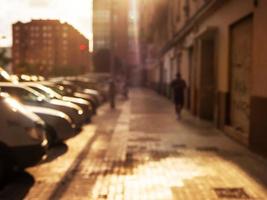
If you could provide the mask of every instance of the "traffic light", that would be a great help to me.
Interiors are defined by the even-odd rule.
[[[80,44],[79,48],[82,52],[83,51],[87,49],[87,45],[83,44]]]

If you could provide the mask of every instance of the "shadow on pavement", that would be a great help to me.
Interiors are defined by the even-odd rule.
[[[266,160],[262,160],[258,159],[254,156],[252,154],[246,153],[239,153],[231,151],[224,151],[218,150],[217,155],[221,157],[221,158],[230,162],[237,166],[256,182],[260,185],[265,186],[263,187],[267,188],[267,178],[265,174],[266,174],[266,164],[267,164]]]
[[[19,171],[11,175],[5,183],[0,189],[0,199],[17,200],[24,199],[26,196],[31,187],[34,185],[35,181],[34,177],[28,173],[24,171]],[[65,143],[61,143],[48,150],[47,154],[47,158],[38,164],[40,164],[50,162],[54,160],[64,154],[68,151],[68,147]]]
[[[45,163],[50,162],[61,156],[67,152],[68,150],[68,146],[64,143],[60,143],[58,144],[47,151],[47,157],[41,162],[39,163],[41,164]]]
[[[28,173],[24,171],[20,172],[17,172],[12,175],[13,176],[9,178],[6,183],[0,190],[0,199],[17,200],[24,199],[27,194],[32,186],[34,185],[35,181],[34,177]]]
[[[51,200],[57,199],[61,199],[70,186],[72,180],[79,171],[78,169],[85,158],[91,150],[91,147],[96,140],[101,134],[105,134],[109,135],[110,133],[114,131],[114,127],[112,125],[112,130],[109,130],[109,126],[106,124],[113,124],[117,119],[119,117],[120,111],[119,109],[115,109],[110,112],[105,114],[106,115],[101,117],[97,120],[101,123],[97,125],[99,126],[98,127],[94,134],[87,142],[84,149],[80,152],[69,168],[65,173],[65,174],[62,178],[58,183],[51,194],[48,199]]]
[[[86,146],[76,158],[75,160],[65,174],[65,175],[57,185],[54,189],[52,193],[48,199],[52,200],[56,199],[60,199],[67,189],[71,181],[69,179],[74,177],[74,176],[83,160],[90,150],[93,143],[96,140],[97,136],[96,134],[88,141]],[[62,187],[62,183],[64,183],[64,187]]]

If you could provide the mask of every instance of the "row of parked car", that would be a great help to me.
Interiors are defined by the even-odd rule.
[[[13,169],[22,169],[36,164],[46,157],[47,150],[55,145],[64,141],[78,134],[81,130],[83,125],[90,122],[93,115],[97,114],[97,109],[100,104],[104,102],[107,97],[107,87],[105,83],[106,78],[102,81],[97,77],[89,78],[88,76],[56,78],[47,80],[40,76],[20,75],[10,75],[0,67],[0,124],[0,180],[4,180],[5,176]]]

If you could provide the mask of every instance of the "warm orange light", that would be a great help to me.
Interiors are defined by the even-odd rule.
[[[82,43],[79,47],[81,51],[83,51],[87,49],[87,45],[83,44]]]

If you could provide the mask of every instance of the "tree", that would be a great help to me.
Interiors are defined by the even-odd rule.
[[[8,58],[6,55],[6,49],[2,49],[0,52],[0,66],[6,66],[11,62],[11,58]]]

